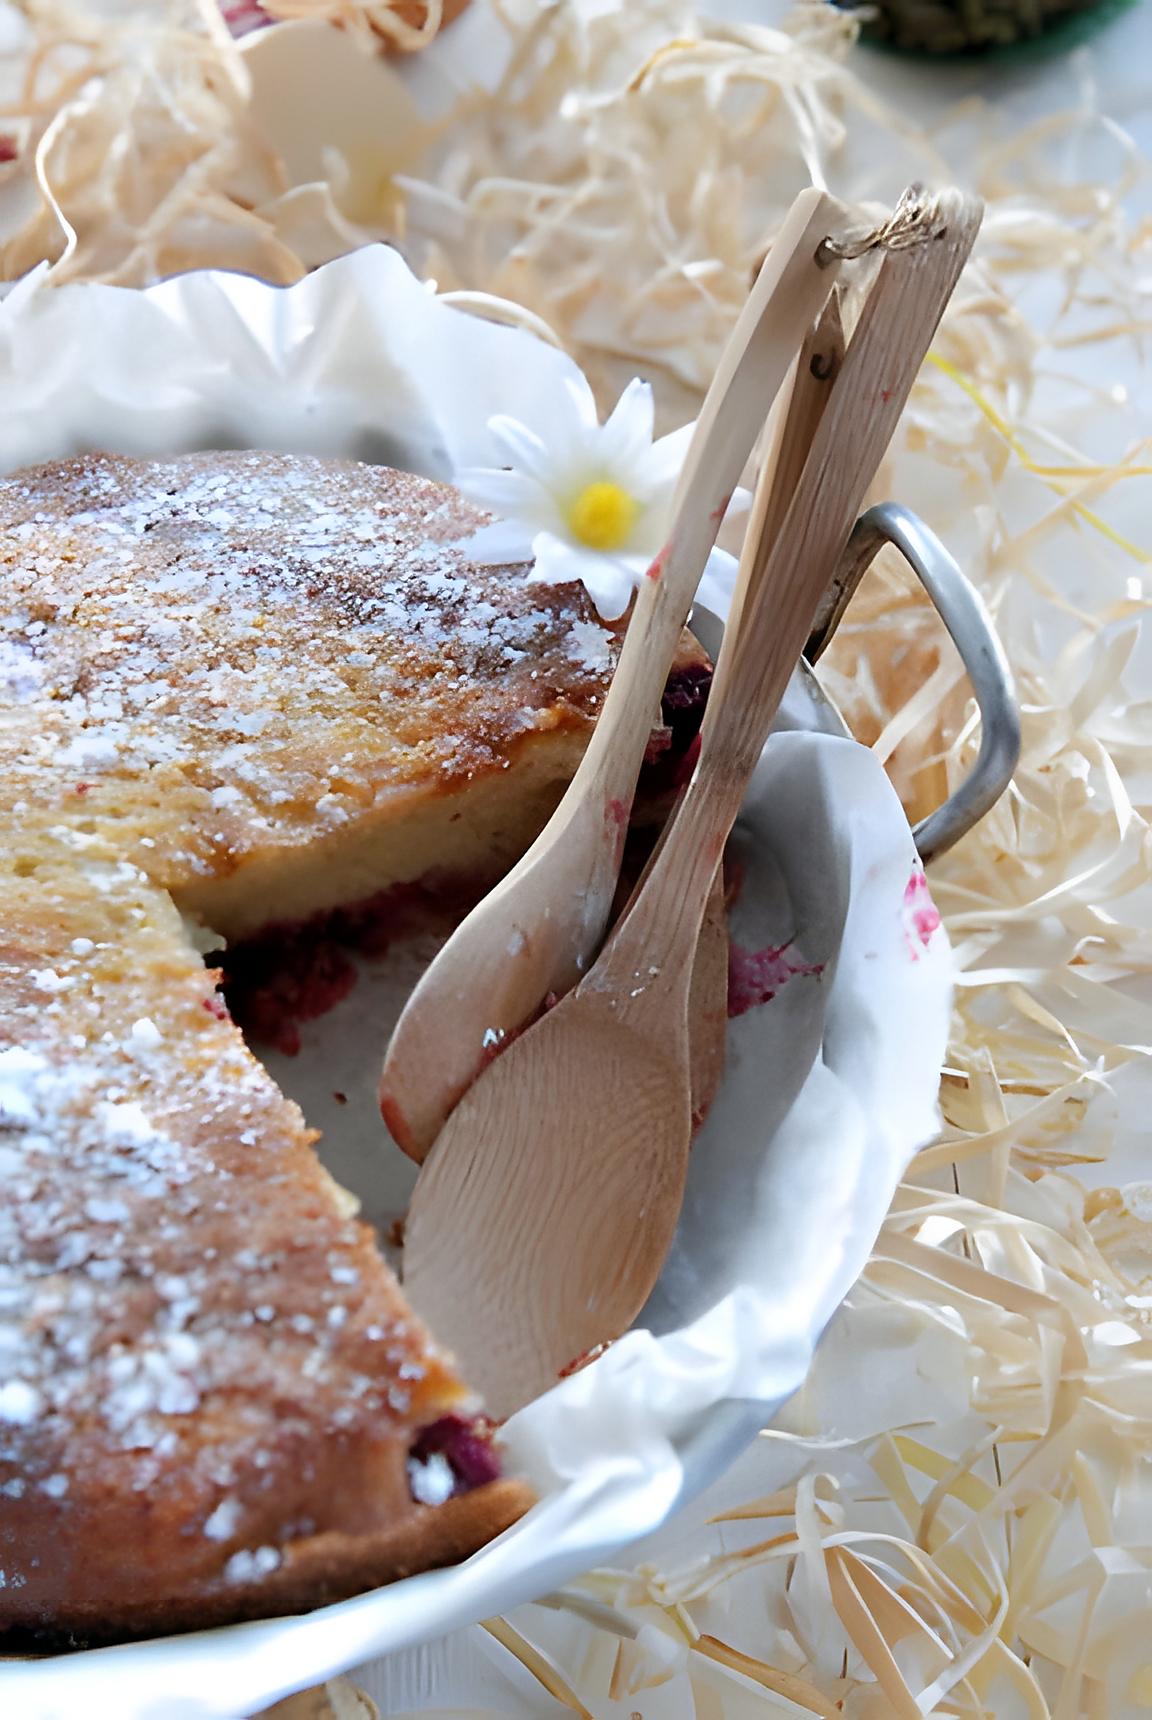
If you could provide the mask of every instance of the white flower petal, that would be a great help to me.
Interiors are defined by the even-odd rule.
[[[540,533],[533,543],[536,563],[529,581],[557,584],[582,582],[604,620],[616,620],[628,607],[637,583],[637,576],[621,559],[601,554],[547,533]],[[640,562],[641,573],[646,563]]]
[[[532,546],[535,564],[529,578],[531,583],[563,584],[577,582],[582,578],[582,567],[588,553],[571,541],[544,530],[533,537]]]
[[[714,549],[710,555],[696,594],[697,600],[714,614],[723,617],[728,613],[735,588],[738,565],[736,558],[722,550]]]
[[[672,486],[668,486],[662,492],[648,498],[640,508],[627,539],[618,554],[640,558],[647,565],[668,540],[671,517]]]
[[[455,478],[456,487],[466,498],[508,520],[524,521],[534,531],[544,528],[550,523],[554,513],[554,505],[548,491],[535,480],[522,473],[486,468],[469,468],[458,473]]]
[[[599,446],[606,470],[611,471],[626,488],[630,488],[629,476],[642,469],[641,463],[651,451],[654,420],[654,404],[651,385],[638,379],[633,379],[623,392],[601,431]]]
[[[685,460],[695,427],[695,423],[689,423],[657,441],[644,455],[641,462],[642,479],[646,487],[652,491],[675,484]]]
[[[541,438],[519,421],[506,415],[498,415],[488,420],[488,430],[506,464],[534,479],[545,487],[550,487],[555,467],[554,454]]]
[[[500,524],[477,531],[463,546],[474,559],[498,565],[524,559],[529,547],[535,559],[530,579],[548,583],[583,582],[603,617],[614,620],[625,612],[636,588],[667,535],[671,497],[693,426],[688,426],[652,445],[654,410],[651,386],[637,378],[628,384],[604,426],[599,423],[592,390],[583,376],[567,376],[543,435],[514,418],[498,414],[488,420],[488,430],[497,451],[512,468],[466,469],[456,479],[461,493],[500,516]],[[571,504],[582,488],[597,481],[619,484],[637,503],[636,517],[626,543],[614,555],[596,551],[574,539],[567,519]]]
[[[634,377],[623,390],[615,407],[604,425],[605,431],[611,430],[622,434],[626,429],[630,436],[637,436],[651,444],[654,427],[654,398],[651,384],[638,377]]]
[[[752,503],[752,492],[742,486],[734,492],[720,529],[717,541],[719,547],[733,555],[739,555],[746,534]]]
[[[629,569],[616,559],[603,556],[588,556],[581,578],[603,620],[614,621],[623,616],[632,601],[637,585],[637,580]]]
[[[579,377],[565,377],[565,391],[571,410],[571,421],[583,430],[595,432],[600,428],[595,398],[586,378],[581,373]]]
[[[549,452],[549,469],[548,486],[554,493],[566,497],[599,474],[597,448],[601,431],[594,397],[585,377],[566,378],[564,393],[556,399],[542,438]]]
[[[482,566],[500,566],[531,562],[533,558],[531,530],[520,523],[500,520],[483,527],[456,545],[471,561]]]
[[[652,553],[619,553],[608,558],[629,578],[634,587],[638,587],[663,545],[659,545]]]

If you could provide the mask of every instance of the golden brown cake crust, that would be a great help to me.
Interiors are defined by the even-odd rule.
[[[408,1311],[366,1228],[346,1218],[295,1106],[281,1096],[229,1021],[218,1018],[211,976],[186,942],[175,908],[144,876],[95,862],[80,875],[45,871],[6,882],[0,986],[3,1205],[0,1210],[0,1624],[93,1634],[249,1615],[307,1603],[307,1571],[323,1576],[310,1604],[339,1587],[337,1549],[346,1567],[345,1591],[439,1558],[438,1509],[414,1501],[406,1461],[419,1430],[467,1406],[466,1390]],[[482,1506],[468,1520],[481,1532],[490,1519]]]
[[[558,735],[584,736],[610,679],[617,637],[597,621],[582,590],[528,584],[524,568],[476,569],[458,544],[488,517],[447,488],[407,475],[351,463],[233,452],[146,463],[103,455],[46,466],[0,483],[0,700],[8,707],[0,754],[11,804],[22,804],[15,838],[36,844],[46,816],[97,835],[113,829],[118,850],[180,899],[267,857],[346,838],[350,825],[409,816],[414,803],[459,792]]]
[[[17,1624],[0,1637],[0,1644],[36,1657],[47,1649],[118,1642],[291,1614],[334,1603],[413,1574],[461,1562],[520,1518],[535,1501],[530,1489],[517,1480],[499,1480],[453,1498],[440,1507],[373,1534],[326,1533],[294,1542],[276,1570],[252,1583],[222,1584],[190,1594],[175,1593],[162,1586],[124,1605],[115,1591],[96,1591],[92,1598],[80,1594],[72,1608],[45,1628],[38,1624],[29,1630]]]
[[[259,864],[269,887],[257,911],[275,921],[277,865],[363,827],[385,836],[424,801],[452,806],[559,745],[558,781],[572,769],[609,675],[616,642],[578,595],[527,586],[521,570],[474,570],[454,543],[484,518],[442,486],[346,464],[232,453],[151,464],[100,456],[17,475],[0,489],[0,1134],[0,1629],[72,1631],[97,1639],[299,1609],[471,1551],[525,1508],[524,1489],[496,1481],[446,1500],[453,1476],[436,1457],[409,1463],[420,1432],[468,1407],[466,1389],[409,1312],[367,1229],[353,1222],[311,1149],[312,1135],[228,1021],[176,905]]]

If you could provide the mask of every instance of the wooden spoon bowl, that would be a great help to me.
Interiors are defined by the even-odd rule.
[[[450,1119],[421,1176],[420,1194],[410,1210],[405,1237],[405,1291],[434,1331],[459,1332],[461,1280],[460,1237],[471,1234],[481,1213],[486,1232],[482,1249],[468,1249],[465,1275],[470,1308],[483,1326],[483,1385],[488,1410],[502,1417],[552,1385],[566,1366],[618,1330],[621,1299],[630,1307],[637,1278],[647,1281],[652,1245],[665,1249],[678,1218],[691,1136],[690,1115],[683,1102],[683,1071],[687,1053],[687,1023],[661,1040],[621,1019],[612,994],[583,988],[535,1024],[500,1057],[474,1089],[485,1115],[457,1113],[475,1145],[464,1178],[454,1175],[452,1139],[461,1128]],[[539,1131],[540,1121],[564,1117],[565,1152],[553,1157]],[[613,1096],[615,1128],[606,1132],[601,1108],[590,1092],[590,1084]],[[514,1322],[501,1317],[510,1303],[522,1311]],[[659,1155],[644,1150],[654,1137],[663,1143]],[[517,1189],[533,1189],[532,1198],[516,1199]],[[546,1163],[546,1191],[539,1194],[541,1170]],[[622,1210],[631,1216],[626,1229],[618,1223]]]

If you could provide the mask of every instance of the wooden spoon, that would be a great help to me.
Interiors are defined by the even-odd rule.
[[[724,844],[808,630],[976,233],[980,205],[954,192],[941,200],[943,234],[886,255],[833,389],[777,540],[749,533],[741,566],[745,597],[723,649],[705,720],[699,765],[641,893],[583,982],[506,1051],[474,1086],[444,1127],[417,1184],[406,1227],[405,1287],[416,1309],[462,1358],[494,1415],[505,1416],[549,1386],[572,1360],[624,1331],[642,1307],[663,1264],[680,1210],[690,1137],[687,998],[702,915]]]
[[[757,485],[763,517],[751,514],[747,528],[771,544],[777,536],[809,452],[815,432],[843,358],[844,342],[838,287],[801,349],[788,383],[776,400],[767,428],[764,463],[771,469],[767,481]],[[708,1113],[722,1077],[726,1052],[729,945],[722,862],[717,871],[703,918],[695,956],[689,998],[689,1062],[693,1134],[698,1130]],[[728,625],[736,625],[736,593]],[[639,894],[639,884],[628,904]]]
[[[391,1037],[378,1090],[382,1115],[395,1140],[413,1159],[422,1160],[445,1119],[497,1046],[507,1044],[534,1016],[549,993],[564,994],[586,968],[600,942],[611,909],[635,784],[667,674],[704,566],[771,399],[832,288],[838,264],[819,251],[826,236],[846,230],[845,207],[825,193],[812,190],[798,196],[764,265],[725,352],[701,412],[680,481],[669,544],[642,582],[607,698],[586,753],[558,809],[526,855],[460,925],[419,981]]]
[[[720,1086],[726,1057],[729,975],[729,940],[723,863],[716,870],[702,920],[693,963],[688,1003],[689,1073],[692,1130],[694,1135],[706,1118]]]

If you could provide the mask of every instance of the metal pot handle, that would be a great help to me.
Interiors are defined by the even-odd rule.
[[[803,654],[814,665],[828,644],[865,572],[885,542],[898,548],[923,585],[958,650],[974,692],[981,717],[981,737],[978,756],[970,774],[945,803],[915,826],[913,834],[921,860],[927,864],[950,848],[988,812],[1007,788],[1021,753],[1021,725],[1013,678],[985,603],[935,534],[910,510],[893,502],[872,507],[859,519]]]

